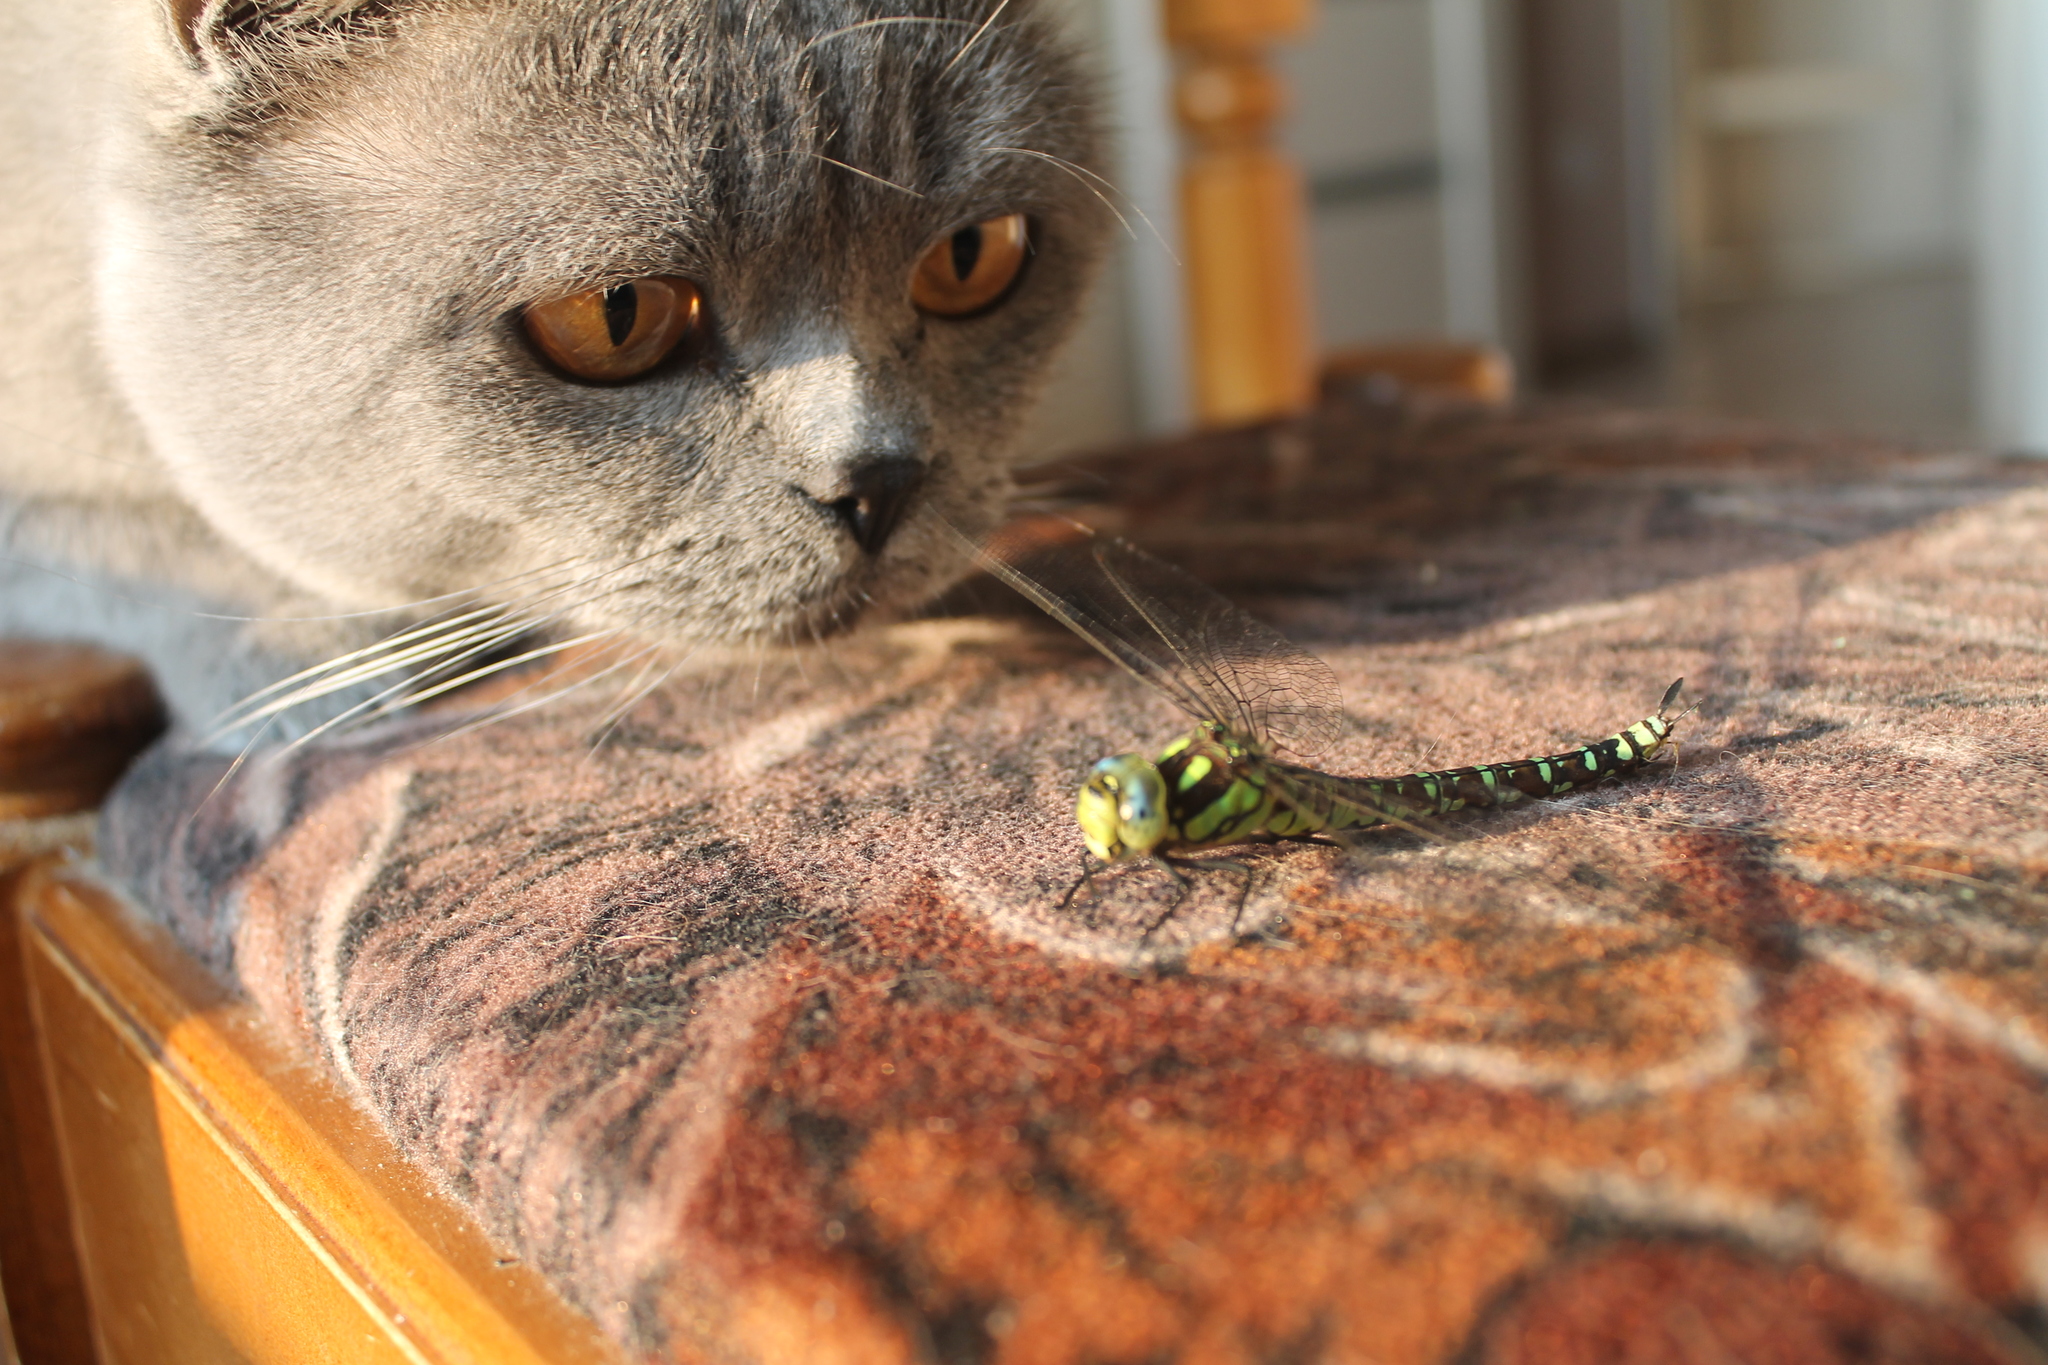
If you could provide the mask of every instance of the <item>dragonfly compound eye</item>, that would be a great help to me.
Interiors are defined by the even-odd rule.
[[[1166,792],[1164,781],[1155,766],[1138,754],[1125,754],[1101,760],[1079,792],[1075,812],[1090,852],[1105,861],[1144,855],[1161,843],[1167,832]]]

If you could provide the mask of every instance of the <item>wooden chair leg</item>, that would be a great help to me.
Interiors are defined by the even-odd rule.
[[[1305,184],[1299,170],[1274,144],[1271,131],[1286,105],[1281,80],[1266,60],[1266,46],[1308,26],[1312,0],[1166,0],[1167,34],[1182,63],[1175,91],[1176,112],[1191,145],[1181,178],[1182,240],[1191,325],[1191,354],[1197,414],[1203,425],[1224,426],[1257,422],[1305,410],[1315,399],[1314,328],[1309,304]]]

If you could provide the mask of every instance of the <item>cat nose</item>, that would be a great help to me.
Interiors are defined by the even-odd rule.
[[[913,457],[887,456],[864,460],[849,469],[841,486],[842,495],[832,499],[816,499],[842,522],[861,549],[871,556],[879,554],[903,518],[925,477],[925,466]]]

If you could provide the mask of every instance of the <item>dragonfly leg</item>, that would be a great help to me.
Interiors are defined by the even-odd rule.
[[[1138,941],[1140,948],[1149,944],[1153,936],[1178,910],[1192,890],[1192,883],[1179,869],[1175,861],[1163,855],[1156,854],[1151,857],[1151,863],[1167,873],[1177,888],[1176,893],[1165,909],[1148,923]]]
[[[1676,776],[1680,766],[1680,750],[1679,743],[1674,732],[1666,739],[1664,747],[1670,751],[1672,776]],[[1681,678],[1672,684],[1666,694],[1657,714],[1661,716],[1675,700],[1685,679]],[[1698,711],[1701,703],[1696,701],[1677,716],[1670,719],[1670,726],[1675,726]]]
[[[1197,872],[1241,872],[1245,881],[1237,890],[1237,907],[1231,911],[1231,935],[1237,934],[1237,927],[1245,915],[1245,907],[1251,898],[1251,883],[1257,874],[1233,857],[1175,857],[1172,861],[1160,853],[1153,853],[1153,861],[1167,871],[1167,875],[1180,883],[1180,892],[1171,905],[1145,929],[1145,942],[1166,921],[1172,918],[1195,885],[1179,870],[1192,867]]]
[[[1090,884],[1097,873],[1105,869],[1085,853],[1083,859],[1084,868],[1081,877],[1073,883],[1062,898],[1059,904],[1057,913],[1063,914],[1069,910],[1079,893]]]
[[[1239,889],[1231,921],[1231,933],[1234,938],[1241,932],[1241,922],[1254,884],[1255,872],[1249,865],[1232,863],[1226,865],[1244,873],[1244,880]]]

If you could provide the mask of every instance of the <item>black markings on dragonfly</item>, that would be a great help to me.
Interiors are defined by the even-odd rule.
[[[1181,881],[1175,866],[1234,867],[1185,857],[1212,848],[1266,839],[1342,838],[1348,832],[1386,823],[1401,826],[1450,812],[1560,794],[1632,774],[1666,746],[1676,719],[1669,714],[1684,681],[1673,682],[1652,714],[1612,736],[1560,754],[1390,777],[1340,777],[1305,765],[1337,734],[1342,719],[1340,689],[1329,667],[1185,574],[1128,544],[1055,518],[1036,518],[1004,528],[983,550],[982,561],[996,574],[1147,685],[1163,692],[1199,723],[1152,759],[1129,752],[1101,760],[1079,791],[1075,813],[1089,851],[1105,864],[1150,859]]]

